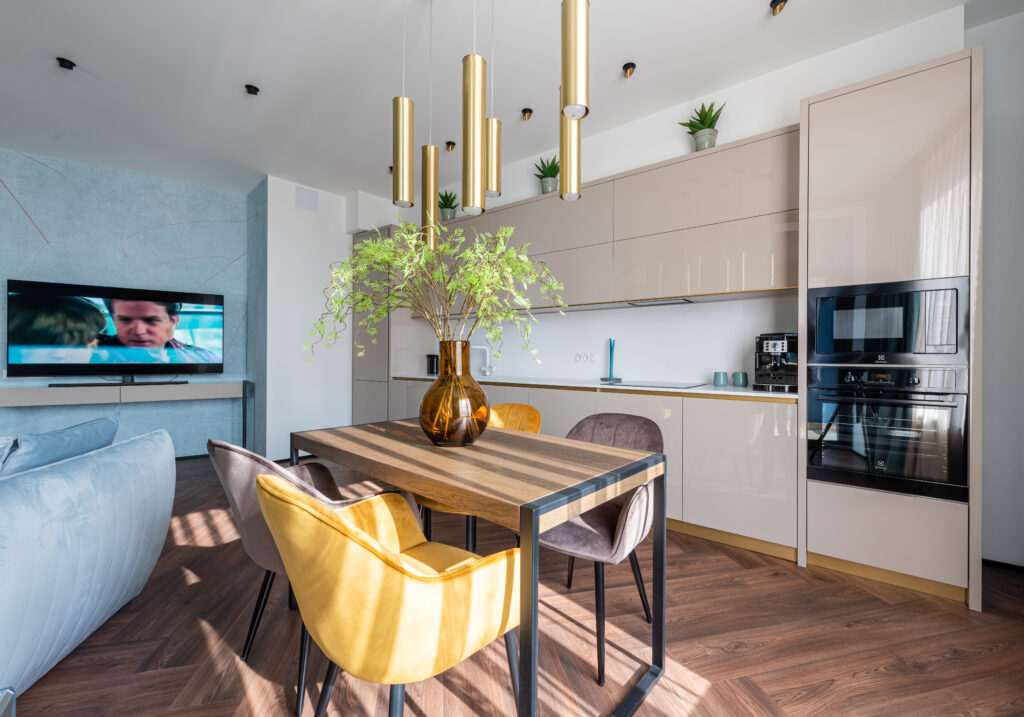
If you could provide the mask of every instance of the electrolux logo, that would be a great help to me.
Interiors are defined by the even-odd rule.
[[[878,354],[877,357],[876,362],[880,363],[884,363],[887,362],[887,358],[885,354]]]

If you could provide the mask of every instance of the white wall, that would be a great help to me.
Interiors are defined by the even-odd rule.
[[[984,487],[983,492],[983,556],[988,559],[1024,566],[1024,447],[1020,432],[1020,408],[1024,403],[1024,378],[1021,374],[1021,357],[1024,352],[1024,323],[1020,318],[1020,308],[1024,301],[1024,286],[1019,279],[1024,262],[1024,203],[1020,202],[1024,191],[1024,91],[1020,80],[1024,66],[1024,11],[1011,16],[967,30],[966,39],[968,46],[984,44],[984,73],[983,354],[984,367],[983,404]]]
[[[333,349],[320,349],[309,366],[310,353],[300,347],[309,340],[309,328],[324,309],[323,289],[330,282],[330,263],[350,255],[352,238],[345,232],[345,198],[301,187],[280,178],[268,177],[267,246],[267,368],[266,455],[274,460],[289,457],[289,432],[351,423],[351,336],[346,332]],[[315,208],[303,208],[302,197],[308,202],[315,201]]]
[[[753,338],[760,333],[796,329],[797,304],[794,296],[680,306],[619,309],[541,315],[532,342],[542,362],[536,365],[520,348],[514,330],[507,330],[504,357],[497,367],[500,375],[595,378],[607,371],[606,339],[616,338],[616,373],[633,378],[672,380],[706,379],[716,370],[753,370]],[[963,49],[963,10],[962,6],[888,32],[680,104],[597,135],[587,136],[584,120],[583,176],[588,181],[689,153],[693,143],[678,124],[704,99],[729,102],[719,124],[721,144],[798,122],[801,98]],[[423,354],[436,352],[435,342],[421,322],[397,321],[392,328],[392,373],[423,373]],[[490,207],[539,194],[532,158],[503,166],[503,196]],[[596,354],[597,363],[575,364],[575,354]],[[552,147],[558,135],[552,128]]]
[[[677,123],[685,120],[702,101],[727,102],[718,125],[720,144],[799,122],[800,102],[803,98],[961,50],[964,46],[964,8],[959,6],[916,22],[722,89],[697,98],[689,98],[667,109],[600,133],[588,135],[586,119],[582,124],[582,174],[585,182],[692,152],[692,139]],[[539,181],[533,176],[536,157],[502,166],[502,197],[488,201],[488,208],[540,194]],[[540,155],[549,156],[557,151],[557,126],[552,126],[552,148]],[[442,189],[461,193],[461,187],[454,183]]]

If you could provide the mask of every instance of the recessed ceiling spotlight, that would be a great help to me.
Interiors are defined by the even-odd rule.
[[[772,16],[778,15],[784,8],[786,4],[787,0],[770,0],[770,8]]]
[[[528,121],[532,117],[533,111],[531,108],[527,107],[521,110],[523,120]]]
[[[247,93],[251,95],[255,96],[259,94],[260,90],[257,86],[250,84],[245,84],[244,87]]]
[[[449,140],[445,142],[446,149],[448,152],[452,152],[455,148],[457,144],[453,141]]]
[[[389,165],[388,168],[388,173],[389,175],[393,175],[393,165]]]
[[[55,58],[59,68],[66,70],[72,70],[76,67],[76,63],[66,58],[60,57]]]
[[[629,78],[633,75],[636,68],[636,64],[632,62],[626,62],[622,67],[623,74],[625,78]]]

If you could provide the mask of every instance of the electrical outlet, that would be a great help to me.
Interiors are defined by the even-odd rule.
[[[574,355],[574,359],[575,363],[581,363],[583,360],[583,356],[578,353]]]
[[[596,363],[598,359],[597,360],[597,356],[595,353],[591,353],[590,355],[589,353],[589,361],[592,363]]]

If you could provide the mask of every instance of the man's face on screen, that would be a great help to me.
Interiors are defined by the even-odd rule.
[[[179,317],[169,315],[165,306],[159,303],[143,301],[124,301],[118,300],[113,302],[113,319],[117,336],[122,344],[129,347],[156,348],[163,348],[168,341],[172,339]]]

